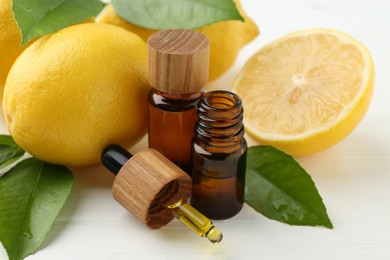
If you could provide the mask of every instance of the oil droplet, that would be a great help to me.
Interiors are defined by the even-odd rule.
[[[221,242],[223,238],[223,237],[222,233],[216,228],[214,227],[206,234],[208,235],[206,235],[209,241],[214,244],[217,244]]]

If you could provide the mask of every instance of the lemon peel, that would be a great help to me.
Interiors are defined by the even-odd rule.
[[[334,30],[320,29],[313,29],[291,33],[265,46],[250,58],[237,76],[234,82],[233,91],[242,97],[245,110],[244,120],[247,132],[261,143],[275,146],[289,153],[296,155],[310,154],[321,151],[339,142],[351,132],[362,119],[368,108],[372,96],[374,83],[374,64],[370,53],[365,46],[350,36]]]

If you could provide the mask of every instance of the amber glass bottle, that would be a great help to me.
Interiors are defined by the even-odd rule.
[[[189,174],[191,166],[191,142],[194,135],[194,127],[197,120],[196,106],[202,94],[202,88],[207,83],[208,75],[209,53],[209,42],[206,36],[196,31],[176,29],[177,30],[166,30],[155,33],[148,39],[149,53],[149,79],[150,83],[153,87],[149,93],[148,104],[149,147],[159,151]]]
[[[193,187],[191,200],[191,204],[206,216],[213,219],[223,219],[231,217],[237,214],[241,209],[244,202],[246,159],[247,144],[244,138],[243,113],[243,109],[241,99],[236,95],[227,91],[213,91],[207,93],[200,99],[198,111],[199,120],[195,128],[196,134],[193,140],[192,149],[192,171]]]

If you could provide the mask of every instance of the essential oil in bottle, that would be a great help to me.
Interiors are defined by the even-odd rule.
[[[155,33],[148,39],[149,53],[149,80],[152,87],[148,99],[148,113],[149,147],[157,150],[189,174],[191,166],[191,142],[194,135],[194,127],[197,120],[196,106],[202,94],[202,88],[207,83],[208,77],[209,51],[209,42],[207,37],[198,32],[190,30],[174,29],[176,30],[166,30]]]
[[[193,186],[191,200],[191,204],[206,216],[212,219],[225,219],[236,215],[241,209],[244,203],[246,158],[247,145],[244,138],[243,113],[243,109],[241,99],[236,95],[227,91],[213,91],[204,94],[199,103],[198,112],[199,119],[195,127],[195,135],[192,145],[192,174]]]

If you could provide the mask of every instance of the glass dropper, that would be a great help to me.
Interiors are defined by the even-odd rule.
[[[175,191],[174,184],[176,183],[172,182],[166,185],[157,195],[153,201],[151,207],[155,209],[158,206],[168,209],[174,216],[195,233],[208,239],[212,244],[217,244],[222,241],[223,236],[221,232],[214,226],[213,222],[186,202],[184,197],[172,202],[168,200],[173,197]],[[117,175],[123,166],[132,156],[126,149],[118,145],[111,145],[106,148],[102,154],[102,164],[115,175]]]

